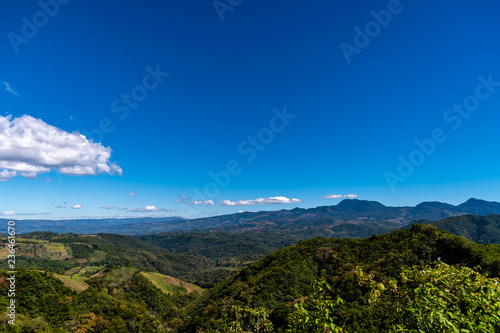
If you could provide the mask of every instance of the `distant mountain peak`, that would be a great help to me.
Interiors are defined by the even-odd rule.
[[[492,202],[481,199],[471,198],[465,202],[459,205],[458,206],[458,207],[463,206],[470,206],[475,205],[473,206],[482,205],[486,205],[497,204],[496,202]]]
[[[481,215],[498,214],[500,209],[500,203],[496,202],[492,202],[480,199],[470,198],[470,199],[456,207],[458,209],[463,213],[475,214],[476,215]]]
[[[362,200],[358,199],[344,199],[336,205],[337,208],[346,209],[357,209],[361,210],[379,208],[387,208],[387,207],[379,202],[375,201]]]
[[[488,201],[481,199],[473,198],[468,199],[465,203],[464,201],[464,204],[471,203],[488,203]]]
[[[447,208],[454,207],[454,206],[450,204],[437,201],[430,201],[426,202],[423,202],[419,204],[416,205],[415,208],[432,207],[437,207],[442,208],[440,207]]]

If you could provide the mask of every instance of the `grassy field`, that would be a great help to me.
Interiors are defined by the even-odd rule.
[[[106,256],[106,252],[98,250],[95,250],[93,254],[91,256],[89,262],[90,260],[90,263],[96,262],[100,262],[105,260]]]
[[[163,292],[167,294],[171,294],[179,291],[183,293],[190,293],[194,291],[201,295],[203,289],[195,285],[179,280],[169,276],[163,275],[158,273],[146,272],[141,272],[142,275],[146,277],[149,281]]]
[[[85,266],[83,267],[75,267],[64,272],[64,275],[73,277],[74,278],[83,281],[89,278],[93,275],[104,269],[105,266]]]
[[[80,292],[87,289],[89,287],[88,284],[79,279],[70,276],[55,274],[53,276],[63,282],[65,286],[75,291]]]
[[[122,268],[117,268],[105,273],[105,276],[106,280],[111,280],[116,283],[121,284],[126,281],[130,280],[135,272],[137,271],[137,269],[132,267],[120,267]]]
[[[9,248],[7,247],[8,243],[5,243],[5,246],[1,246],[0,249],[0,259],[2,260],[7,258],[9,254],[8,252]]]
[[[47,251],[46,259],[58,260],[62,260],[66,258],[71,258],[72,256],[72,251],[69,245],[60,243],[56,243],[48,242],[43,244]]]
[[[45,259],[54,260],[63,260],[67,258],[72,258],[73,254],[71,248],[66,244],[58,243],[54,242],[50,242],[46,240],[28,239],[18,238],[16,244],[16,256],[24,256],[29,258],[33,258],[37,257]],[[8,255],[7,247],[8,243],[4,243],[6,245],[0,248],[0,259],[5,259]]]

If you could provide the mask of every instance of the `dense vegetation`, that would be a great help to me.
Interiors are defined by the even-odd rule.
[[[234,306],[252,309],[257,308],[266,310],[276,332],[285,331],[289,324],[288,319],[294,310],[293,304],[313,293],[313,282],[324,276],[331,289],[331,298],[339,297],[345,302],[338,305],[335,325],[345,328],[347,332],[366,332],[389,331],[394,320],[394,311],[389,311],[385,304],[369,302],[371,290],[369,286],[360,285],[356,267],[372,275],[377,281],[385,281],[399,276],[406,267],[426,265],[441,258],[444,263],[461,265],[469,267],[481,266],[481,274],[496,276],[500,274],[500,246],[494,245],[482,246],[439,230],[433,226],[416,224],[411,228],[361,240],[316,238],[272,253],[254,264],[241,270],[238,274],[217,285],[204,296],[191,310],[186,323],[179,332],[195,332],[201,328],[206,332],[219,332],[224,325]]]
[[[429,223],[438,227],[439,229],[444,230],[456,235],[462,236],[472,241],[482,244],[500,244],[500,215],[479,216],[471,215],[463,215],[461,216],[448,218],[438,221],[420,221],[420,223]]]
[[[397,332],[500,332],[500,280],[496,278],[489,278],[467,267],[454,267],[439,261],[430,265],[403,269],[398,279],[393,279],[383,282],[378,282],[374,280],[373,274],[367,274],[358,267],[357,272],[361,284],[371,286],[369,302],[376,305],[380,304],[389,311],[395,314],[390,323],[392,331]]]
[[[72,234],[54,234],[50,232],[38,232],[25,235],[17,239],[18,252],[17,257],[17,267],[45,270],[61,274],[78,275],[89,277],[107,266],[113,266],[134,267],[141,270],[157,272],[193,282],[204,282],[202,278],[205,274],[209,278],[213,272],[215,277],[217,271],[216,262],[202,255],[187,253],[174,253],[158,247],[127,236],[110,234],[101,234],[88,236]],[[0,249],[0,258],[5,258],[7,254],[7,248]],[[225,269],[221,280],[230,274]]]
[[[295,244],[301,241],[318,237],[353,238],[362,238],[391,231],[395,228],[393,223],[382,222],[344,223],[338,223],[333,226],[327,226],[328,220],[317,220],[318,226],[312,225],[308,221],[297,222],[296,228],[279,230],[256,231],[241,233],[205,232],[191,232],[163,233],[133,237],[144,242],[152,244],[174,253],[190,253],[205,257],[212,264],[212,268],[196,272],[194,282],[205,287],[212,287],[214,282],[219,282],[233,274],[243,267],[281,248]],[[398,228],[402,226],[398,223]]]
[[[16,282],[17,286],[16,307],[17,314],[15,329],[7,329],[9,318],[3,313],[0,318],[2,325],[0,331],[13,332],[166,332],[182,323],[184,307],[199,296],[196,292],[188,294],[183,290],[168,294],[162,292],[134,268],[117,268],[103,271],[100,275],[86,281],[89,286],[85,291],[77,292],[67,287],[51,273],[22,269],[18,270]],[[7,305],[7,283],[5,271],[0,271],[0,306],[5,309]]]

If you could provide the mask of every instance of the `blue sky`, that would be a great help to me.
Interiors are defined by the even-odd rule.
[[[174,216],[196,217],[250,210],[273,210],[336,204],[346,196],[379,201],[388,205],[409,205],[435,200],[458,204],[471,197],[500,201],[499,151],[500,87],[499,3],[493,0],[428,2],[424,1],[273,1],[92,1],[45,0],[28,3],[8,0],[0,13],[0,81],[0,217],[45,219],[116,216]]]

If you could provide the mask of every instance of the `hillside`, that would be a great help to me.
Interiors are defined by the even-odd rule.
[[[164,293],[169,295],[177,293],[188,294],[192,292],[198,293],[201,296],[203,289],[195,285],[185,282],[175,278],[157,273],[149,272],[141,272],[140,274],[147,278],[152,284]]]
[[[448,218],[438,221],[419,221],[419,223],[425,223],[432,224],[442,230],[447,231],[455,235],[462,236],[471,241],[481,244],[500,244],[500,215],[477,216],[473,215],[463,215],[460,216]]]
[[[358,239],[380,234],[411,226],[411,224],[404,224],[385,222],[345,222],[333,226],[323,225],[317,227],[299,228],[284,230],[268,230],[231,233],[213,232],[183,232],[163,233],[133,237],[175,253],[190,253],[203,255],[210,259],[215,260],[219,266],[230,268],[240,268],[277,250],[305,240],[317,237],[334,238],[349,238]],[[425,220],[416,220],[417,223],[432,224],[443,230],[481,244],[500,244],[500,215],[480,216],[462,215],[437,221]],[[429,209],[441,206],[434,204],[424,205]]]
[[[498,276],[500,272],[500,245],[479,245],[439,230],[433,226],[416,224],[410,228],[360,240],[315,238],[277,251],[241,270],[238,274],[218,284],[204,296],[200,302],[189,311],[190,318],[179,332],[194,332],[201,328],[208,332],[215,332],[223,325],[233,306],[266,309],[277,332],[284,330],[287,318],[293,308],[292,304],[298,300],[311,294],[314,281],[324,274],[335,296],[339,296],[346,302],[340,307],[338,325],[345,324],[346,332],[365,332],[388,331],[388,313],[377,310],[368,303],[368,290],[358,285],[355,268],[358,266],[380,279],[399,276],[403,266],[425,265],[440,258],[445,263],[462,265],[473,267],[480,265],[484,273]]]
[[[287,229],[237,232],[239,233],[215,232],[176,232],[137,236],[135,238],[162,248],[174,253],[189,253],[202,255],[216,262],[217,266],[229,269],[240,268],[277,250],[301,241],[317,237],[354,238],[363,238],[388,232],[401,227],[400,223],[382,222],[347,222],[334,225],[323,225],[321,219],[318,226],[300,227]]]
[[[16,300],[16,328],[21,332],[168,332],[181,324],[185,308],[199,296],[199,291],[191,292],[182,286],[192,286],[176,279],[172,285],[164,278],[160,288],[148,278],[148,273],[129,267],[104,269],[100,273],[77,284],[69,278],[46,272],[22,269],[18,269],[16,284],[19,296]],[[6,271],[0,271],[0,305],[4,308],[8,305]],[[7,332],[7,316],[3,312],[0,318],[0,332]]]
[[[17,259],[17,266],[22,268],[43,270],[69,276],[89,277],[107,267],[133,267],[137,269],[155,272],[189,281],[203,284],[221,280],[230,275],[232,271],[222,267],[217,267],[217,262],[200,254],[188,253],[175,253],[124,235],[104,234],[92,235],[58,234],[47,232],[38,232],[24,235],[16,239],[18,248]],[[5,259],[8,253],[6,245],[0,249],[0,259]]]

